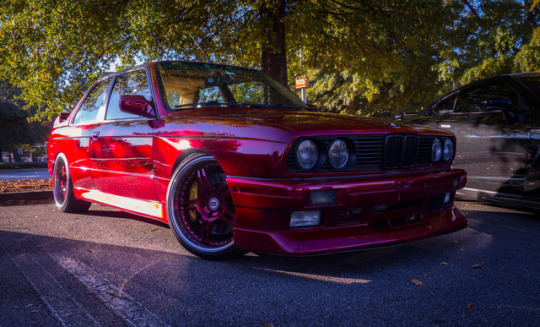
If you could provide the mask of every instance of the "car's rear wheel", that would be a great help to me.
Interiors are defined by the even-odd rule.
[[[59,209],[61,211],[69,213],[84,212],[88,210],[91,204],[92,203],[76,199],[74,195],[72,182],[67,160],[63,154],[59,154],[56,159],[53,170],[53,193],[56,205]]]
[[[236,225],[236,215],[229,188],[227,184],[225,174],[213,157],[197,153],[189,156],[174,172],[169,185],[167,195],[167,210],[170,227],[179,241],[189,252],[206,259],[227,259],[241,255],[245,252],[235,247],[233,237],[233,229]]]

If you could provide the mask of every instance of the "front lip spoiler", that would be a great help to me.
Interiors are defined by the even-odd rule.
[[[234,239],[236,247],[248,249],[255,252],[264,252],[296,256],[307,256],[337,253],[377,248],[411,242],[415,240],[424,239],[457,231],[468,227],[468,221],[461,211],[455,205],[445,210],[429,214],[425,223],[407,228],[379,231],[375,230],[367,224],[352,226],[338,226],[333,228],[279,231],[266,231],[241,228],[234,228]]]
[[[415,239],[411,239],[406,241],[397,241],[392,243],[388,243],[379,245],[371,245],[353,249],[349,249],[339,250],[330,252],[312,253],[296,255],[298,254],[290,254],[269,252],[263,251],[253,251],[256,253],[261,253],[269,255],[285,257],[303,257],[310,258],[308,257],[326,256],[343,254],[359,252],[376,250],[381,249],[392,248],[408,244],[409,243],[426,239],[442,236],[456,232],[469,227],[468,221],[464,224],[459,226],[443,232],[436,234],[424,237],[420,237]]]

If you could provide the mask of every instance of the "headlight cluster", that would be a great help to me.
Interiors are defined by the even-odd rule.
[[[438,163],[442,161],[445,162],[449,162],[453,159],[454,155],[454,148],[455,148],[453,140],[449,138],[442,138],[442,142],[440,138],[435,138],[432,144],[431,159],[433,163]]]
[[[347,168],[351,160],[351,151],[346,141],[342,139],[338,138],[333,140],[327,148],[324,143],[316,140],[307,139],[300,142],[296,148],[295,157],[298,167],[305,171],[313,169],[318,165],[322,165],[327,160],[331,167],[336,170],[341,170]]]

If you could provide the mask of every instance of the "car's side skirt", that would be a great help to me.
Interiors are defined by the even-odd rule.
[[[163,221],[167,221],[163,205],[157,202],[152,201],[148,201],[120,196],[102,192],[97,190],[92,190],[81,193],[81,198],[94,202],[96,202],[138,214],[158,219]]]

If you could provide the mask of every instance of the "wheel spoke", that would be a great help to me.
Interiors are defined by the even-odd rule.
[[[203,218],[202,220],[201,218],[201,231],[200,235],[203,243],[210,244],[212,240],[211,239],[211,235],[213,228],[215,220],[213,219],[207,219]]]
[[[212,186],[204,168],[203,169],[199,169],[197,172],[199,186],[201,189],[201,191],[208,192],[214,189]]]
[[[218,188],[219,192],[224,196],[228,195],[230,193],[229,188],[227,183],[226,182]]]
[[[225,208],[224,209],[223,213],[219,216],[219,219],[232,226],[236,226],[236,217],[235,213],[232,212]]]

